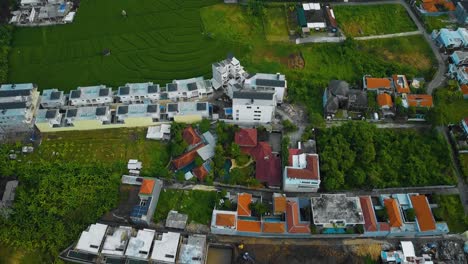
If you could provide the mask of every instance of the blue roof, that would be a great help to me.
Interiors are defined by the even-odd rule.
[[[131,214],[131,217],[136,217],[141,218],[141,216],[146,215],[148,211],[149,207],[150,206],[152,197],[149,197],[147,201],[146,202],[145,206],[138,205],[133,207]]]

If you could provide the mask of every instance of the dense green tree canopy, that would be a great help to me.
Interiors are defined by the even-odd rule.
[[[402,186],[418,186],[448,184],[454,184],[455,180],[449,154],[448,147],[442,136],[434,132],[419,132],[411,130],[400,130],[378,129],[374,125],[364,122],[348,122],[346,124],[321,131],[318,138],[318,144],[320,156],[321,170],[324,188],[328,190],[334,190],[356,188],[384,188]]]

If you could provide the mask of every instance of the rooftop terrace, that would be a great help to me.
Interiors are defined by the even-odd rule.
[[[311,200],[312,207],[313,219],[314,224],[328,224],[332,223],[355,224],[363,224],[364,222],[363,215],[360,203],[358,197],[348,197],[344,194],[322,194],[321,197],[312,197]]]

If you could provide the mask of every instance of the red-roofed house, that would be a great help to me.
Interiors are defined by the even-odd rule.
[[[201,181],[203,181],[206,177],[208,175],[208,171],[207,170],[204,166],[203,163],[202,165],[192,170],[193,174]]]
[[[272,149],[268,142],[259,142],[255,148],[250,151],[251,156],[255,159],[256,163],[256,178],[260,183],[265,183],[269,186],[281,186],[281,162],[280,158],[276,155],[272,153]]]
[[[238,219],[237,222],[237,231],[242,232],[254,232],[256,233],[261,232],[261,222],[259,221],[244,220]]]
[[[249,206],[252,202],[252,195],[248,193],[240,193],[238,194],[237,209],[237,215],[240,216],[251,216],[251,211],[249,207]]]
[[[158,201],[159,197],[163,184],[161,180],[153,178],[152,179],[144,178],[142,182],[138,196],[140,201],[131,209],[130,218],[134,223],[148,225],[152,222],[152,218],[154,214]]]
[[[235,134],[235,143],[239,145],[241,147],[255,147],[257,144],[257,131],[255,128],[251,129],[242,128],[237,132]]]
[[[385,109],[390,109],[393,105],[392,98],[389,94],[385,93],[384,93],[377,95],[377,102],[380,108]]]
[[[393,227],[401,227],[403,224],[399,207],[397,200],[392,198],[388,198],[384,200],[384,205],[386,209],[389,220],[390,226]]]
[[[460,87],[460,89],[463,95],[464,99],[468,99],[468,85],[466,84],[462,84]]]
[[[429,204],[425,195],[412,195],[411,197],[410,195],[411,202],[414,209],[415,210],[416,220],[418,227],[421,232],[434,231],[436,230],[436,226],[434,218],[431,210],[429,206]]]
[[[195,146],[203,141],[193,128],[192,126],[189,126],[184,129],[183,134],[182,136],[185,142],[190,146]]]
[[[291,200],[287,200],[286,211],[287,233],[299,233],[310,234],[310,226],[309,228],[310,223],[308,222],[302,222],[300,219],[299,207],[297,201]]]
[[[375,78],[368,76],[364,76],[363,80],[363,84],[364,90],[369,91],[373,91],[378,93],[389,92],[387,93],[391,93],[393,92],[392,85],[392,79],[390,78]]]
[[[396,90],[397,93],[401,94],[406,93],[410,93],[410,89],[405,75],[393,75],[392,78],[393,78],[393,82],[395,86]]]
[[[283,176],[283,187],[284,191],[293,192],[317,192],[320,184],[319,158],[317,154],[294,154],[300,152],[294,151],[290,151],[289,166],[284,167]]]
[[[407,97],[407,104],[412,107],[422,107],[429,108],[433,106],[433,98],[431,95],[423,94],[408,94]]]
[[[365,231],[373,232],[377,231],[377,220],[375,214],[374,208],[373,208],[371,199],[368,195],[367,197],[359,197],[364,217],[364,227]]]
[[[202,147],[204,146],[204,144],[200,144],[195,148],[183,154],[177,158],[171,161],[176,169],[178,170],[185,167],[193,162],[197,156],[198,155],[197,150]]]

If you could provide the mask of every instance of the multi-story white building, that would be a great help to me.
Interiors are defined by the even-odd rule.
[[[201,118],[210,118],[209,103],[207,102],[180,102],[178,103],[171,103],[167,104],[166,109],[167,119],[172,119],[177,122],[188,122],[190,123],[203,120]]]
[[[137,127],[139,122],[139,124],[148,126],[154,123],[159,121],[160,117],[160,109],[158,104],[133,104],[129,105],[121,105],[117,107],[116,113],[117,119],[117,123],[130,124],[134,123]]]
[[[59,91],[58,89],[47,89],[42,91],[42,95],[41,97],[40,104],[42,108],[60,108],[66,105],[66,96],[65,96],[63,91]]]
[[[111,88],[104,85],[98,85],[100,86],[79,87],[75,90],[72,90],[69,97],[71,106],[83,106],[104,105],[113,103],[114,98],[113,93]]]
[[[119,87],[116,95],[119,99],[120,102],[125,103],[143,103],[148,101],[151,102],[155,102],[160,99],[160,89],[159,84],[153,84],[153,82],[148,82],[146,83],[128,83],[124,86]]]
[[[111,119],[111,115],[109,107],[107,106],[96,107],[92,106],[88,106],[86,107],[72,108],[67,110],[65,114],[65,126],[70,127],[76,127],[79,129],[94,129],[94,127],[99,126],[105,124],[110,124]],[[38,124],[35,125],[41,130]]]
[[[212,80],[214,89],[218,89],[224,87],[228,84],[229,80],[235,80],[239,83],[242,84],[248,75],[244,68],[234,56],[233,58],[224,60],[216,63],[212,64],[212,68],[213,78]]]
[[[244,87],[260,91],[273,91],[276,93],[276,97],[277,103],[282,103],[284,99],[286,92],[287,87],[287,83],[285,75],[278,73],[276,74],[258,73],[245,80]]]
[[[0,86],[0,135],[4,133],[26,132],[32,128],[34,124],[34,116],[38,108],[39,96],[36,85],[29,83],[25,84],[5,84]]]
[[[276,97],[274,92],[263,92],[251,90],[244,90],[240,91],[233,92],[232,111],[233,120],[237,122],[262,123],[269,123],[273,120],[277,104]]]
[[[160,96],[160,100],[170,100],[174,101],[190,99],[201,98],[213,92],[212,84],[210,80],[206,80],[202,77],[198,77],[194,78],[179,80],[175,80],[171,83],[166,84],[166,86],[160,88],[161,92]]]
[[[36,126],[41,127],[46,126],[53,127],[57,127],[61,126],[62,118],[63,115],[60,113],[58,109],[41,109],[37,111],[36,120]]]
[[[284,166],[283,179],[283,185],[284,191],[291,192],[317,192],[320,185],[320,181],[319,158],[317,154],[312,154],[302,153],[300,149],[289,149],[289,166]]]

